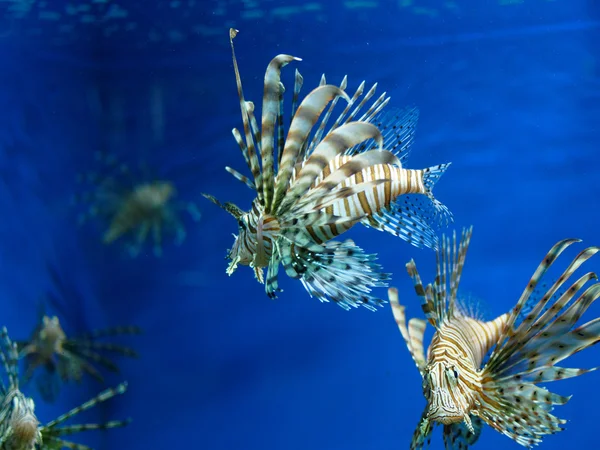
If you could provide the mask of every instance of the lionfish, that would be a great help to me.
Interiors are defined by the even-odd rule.
[[[554,405],[564,405],[570,398],[553,393],[537,384],[578,376],[596,369],[563,368],[556,365],[570,356],[595,344],[600,340],[600,320],[596,319],[576,327],[576,323],[594,301],[600,297],[600,285],[595,274],[590,272],[571,282],[570,277],[587,260],[599,251],[600,247],[590,247],[580,252],[555,282],[545,284],[540,282],[562,252],[579,239],[562,240],[552,247],[539,265],[513,309],[489,322],[481,321],[465,312],[457,300],[459,284],[473,228],[464,231],[457,249],[456,233],[451,246],[450,238],[443,238],[441,248],[437,253],[437,272],[434,283],[424,287],[413,260],[406,265],[427,320],[436,329],[425,357],[423,341],[426,320],[412,318],[406,326],[405,307],[399,304],[397,291],[389,288],[389,297],[395,319],[411,355],[423,378],[423,389],[427,405],[411,441],[411,449],[420,449],[428,445],[434,424],[442,423],[445,449],[466,449],[477,441],[484,423],[529,448],[541,442],[544,436],[562,431],[565,421],[551,414]]]
[[[19,388],[17,347],[9,338],[6,328],[2,328],[0,335],[0,355],[8,380],[8,386],[0,380],[0,450],[58,450],[64,448],[68,448],[76,450],[92,450],[87,446],[79,444],[63,439],[63,436],[89,430],[108,429],[127,425],[131,420],[117,421],[111,421],[99,424],[62,425],[70,418],[94,406],[126,391],[128,383],[122,383],[116,387],[105,390],[95,397],[43,426],[35,416],[35,405],[32,399],[24,395]]]
[[[25,359],[25,372],[22,379],[26,382],[30,380],[37,368],[44,368],[48,377],[58,375],[63,382],[74,381],[81,381],[84,371],[102,383],[103,377],[90,361],[95,362],[114,372],[119,370],[115,363],[101,353],[109,352],[135,358],[137,354],[133,349],[117,344],[97,341],[98,338],[121,335],[129,335],[140,334],[141,330],[134,326],[127,326],[96,330],[80,336],[68,338],[63,329],[57,316],[51,317],[44,315],[32,335],[29,341],[21,341],[17,342],[19,357]],[[37,384],[43,400],[53,401],[56,395],[56,391],[51,379],[49,384],[46,378],[38,378],[45,381]]]
[[[230,29],[230,41],[243,125],[243,136],[236,128],[232,131],[252,175],[253,180],[227,166],[226,170],[257,193],[248,213],[231,203],[222,204],[209,194],[205,196],[235,217],[238,223],[238,234],[227,257],[231,261],[226,271],[230,276],[240,264],[252,267],[258,281],[265,284],[267,295],[273,299],[280,290],[277,279],[280,263],[291,278],[300,279],[308,293],[322,301],[332,300],[345,309],[362,305],[372,310],[384,302],[370,295],[372,287],[385,286],[388,275],[382,273],[374,255],[365,254],[351,239],[342,242],[331,240],[359,223],[391,233],[418,247],[435,247],[438,242],[431,224],[449,220],[450,212],[432,195],[432,189],[450,164],[443,164],[421,170],[403,169],[413,137],[418,111],[411,109],[385,117],[380,114],[389,101],[385,92],[367,107],[376,90],[377,84],[365,93],[364,81],[351,98],[345,91],[347,80],[346,76],[339,87],[327,84],[323,75],[320,85],[309,93],[298,106],[298,98],[304,78],[296,70],[292,104],[292,118],[284,138],[283,97],[284,87],[280,80],[281,68],[299,58],[281,53],[269,63],[265,73],[261,126],[256,121],[253,102],[245,101],[233,43],[237,30]],[[326,125],[340,97],[348,104],[330,127]],[[266,281],[262,272],[267,267]]]
[[[181,244],[187,235],[178,212],[185,209],[196,222],[200,219],[200,212],[193,202],[180,202],[175,200],[177,190],[172,182],[164,179],[151,179],[144,181],[135,180],[128,166],[119,162],[114,156],[96,152],[96,158],[103,166],[100,171],[80,175],[78,179],[80,183],[91,183],[92,189],[74,197],[74,202],[88,204],[87,210],[79,215],[78,221],[81,225],[91,218],[98,217],[106,221],[108,225],[103,235],[103,243],[110,244],[120,239],[124,241],[131,257],[137,257],[150,235],[153,245],[153,251],[156,256],[162,256],[163,235],[167,233],[175,235],[175,244]]]

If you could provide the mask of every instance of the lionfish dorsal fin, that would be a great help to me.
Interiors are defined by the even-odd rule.
[[[456,233],[453,234],[452,240],[442,235],[441,244],[436,254],[436,276],[433,284],[429,284],[424,287],[413,259],[406,266],[407,270],[412,279],[417,296],[420,298],[423,311],[427,319],[434,327],[439,328],[447,318],[452,318],[455,312],[457,292],[472,231],[472,227],[462,230],[461,240],[457,247]]]
[[[453,233],[452,244],[451,248],[449,239],[442,239],[441,254],[440,259],[444,260],[443,271],[443,281],[445,285],[449,270],[449,281],[450,294],[448,297],[445,291],[443,296],[448,299],[447,309],[446,314],[450,317],[454,314],[456,307],[458,290],[468,248],[472,234],[472,227],[462,230],[461,239],[457,246],[456,232]],[[438,301],[438,306],[442,303]]]
[[[422,310],[430,324],[437,329],[441,326],[440,318],[438,316],[431,285],[428,285],[427,289],[424,287],[415,263],[412,259],[406,265],[407,272],[413,281],[415,291],[420,300]]]
[[[420,373],[423,376],[426,364],[424,352],[423,341],[424,332],[426,327],[426,321],[414,318],[410,319],[407,328],[405,311],[405,307],[399,303],[398,291],[395,287],[388,289],[388,296],[394,318],[409,351]]]
[[[235,29],[231,28],[229,33],[230,39],[230,43],[238,93],[246,143],[242,149],[243,156],[254,178],[254,183],[256,187],[257,196],[262,205],[263,201],[263,192],[261,172],[256,151],[256,144],[255,139],[252,133],[251,120],[251,112],[248,111],[248,105],[244,98],[241,79],[236,58],[233,40],[237,35],[239,31]]]
[[[274,192],[274,149],[275,127],[277,125],[279,131],[279,118],[284,90],[280,80],[281,73],[281,69],[286,65],[292,61],[301,61],[301,59],[290,55],[281,54],[273,58],[267,67],[264,80],[263,100],[261,126],[261,144],[260,146],[262,167],[264,202],[266,212],[271,212],[271,208]]]
[[[290,189],[291,198],[298,200],[304,196],[324,169],[329,163],[329,162],[349,148],[368,139],[374,139],[377,143],[380,150],[382,150],[383,140],[381,134],[376,126],[372,124],[364,122],[352,122],[344,125],[329,133],[319,144],[307,160]]]
[[[287,193],[292,175],[298,156],[310,133],[327,104],[335,98],[341,96],[348,100],[348,95],[338,87],[331,85],[325,85],[317,88],[312,91],[304,98],[292,120],[288,134],[281,157],[281,161],[275,183],[275,191],[272,206],[272,211],[280,211],[282,203]]]

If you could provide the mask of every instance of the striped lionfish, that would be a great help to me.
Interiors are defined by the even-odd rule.
[[[569,281],[575,271],[600,248],[590,247],[580,252],[555,282],[545,285],[539,282],[562,252],[578,240],[572,239],[560,241],[550,250],[536,270],[513,310],[486,323],[465,312],[457,302],[457,293],[472,229],[464,230],[457,250],[456,233],[451,246],[450,239],[443,239],[441,249],[437,254],[437,273],[434,284],[423,286],[414,261],[407,263],[407,270],[412,278],[426,318],[436,328],[425,358],[423,340],[426,321],[414,318],[406,324],[404,307],[399,304],[396,289],[389,289],[389,296],[394,316],[408,349],[422,376],[427,406],[412,439],[411,449],[420,449],[429,444],[433,425],[442,423],[445,449],[466,449],[477,441],[484,423],[529,448],[541,442],[544,436],[562,431],[565,421],[551,414],[554,405],[564,405],[570,398],[553,393],[537,384],[578,376],[595,369],[562,368],[555,365],[572,355],[600,341],[600,318],[576,327],[576,323],[594,301],[600,297],[600,286],[594,273],[587,273],[573,282]],[[482,363],[491,349],[487,363]]]
[[[153,243],[153,251],[156,256],[162,256],[163,235],[167,233],[175,234],[175,244],[181,244],[187,235],[179,216],[179,210],[186,210],[196,222],[201,216],[195,204],[187,202],[179,202],[175,200],[177,192],[172,182],[162,179],[152,179],[144,181],[135,181],[127,165],[119,163],[114,156],[96,152],[96,159],[103,164],[100,173],[93,172],[78,177],[79,183],[88,182],[92,185],[92,189],[74,197],[75,202],[88,204],[87,210],[79,215],[78,222],[82,224],[92,217],[99,217],[109,224],[103,235],[103,243],[110,244],[120,239],[124,241],[130,256],[137,257],[150,235]]]
[[[296,70],[292,107],[292,118],[285,139],[283,120],[283,85],[280,81],[280,71],[286,65],[301,58],[283,54],[276,56],[268,65],[265,76],[261,124],[260,130],[255,116],[253,103],[245,100],[233,44],[237,30],[230,29],[230,41],[243,125],[243,135],[235,128],[233,133],[254,180],[229,167],[225,169],[257,193],[248,213],[231,203],[222,204],[210,195],[204,195],[235,217],[238,222],[239,232],[228,255],[230,263],[226,272],[231,275],[239,264],[251,266],[259,283],[265,283],[266,294],[273,299],[279,290],[277,278],[280,263],[288,276],[301,280],[308,292],[322,301],[332,300],[345,309],[362,305],[372,310],[383,302],[370,295],[371,287],[384,286],[387,276],[374,261],[376,256],[366,254],[350,240],[340,242],[331,240],[359,223],[399,236],[417,247],[435,247],[438,243],[431,223],[450,219],[450,212],[432,195],[432,189],[450,164],[443,164],[421,170],[404,169],[402,164],[408,154],[418,113],[412,109],[386,119],[385,136],[378,126],[383,120],[379,115],[390,100],[384,93],[367,108],[367,104],[376,91],[376,84],[364,94],[364,81],[351,98],[346,92],[346,76],[339,87],[327,84],[323,75],[320,85],[307,95],[298,106],[298,97],[304,79]],[[348,104],[328,129],[327,123],[337,102],[341,98]],[[262,271],[267,268],[266,283]]]
[[[28,381],[33,376],[35,370],[41,367],[45,369],[48,376],[58,375],[62,381],[67,382],[72,380],[80,382],[85,371],[99,381],[104,382],[101,373],[88,361],[93,361],[114,372],[118,372],[118,367],[100,352],[111,352],[130,357],[137,358],[137,353],[131,348],[116,344],[96,341],[100,338],[109,336],[141,334],[141,330],[137,327],[132,326],[111,328],[98,330],[78,337],[68,338],[61,326],[58,317],[44,315],[40,323],[34,331],[30,340],[18,342],[19,358],[25,359],[25,372],[23,376],[24,381]],[[51,386],[38,383],[39,390],[43,399],[47,401],[53,401],[56,394]]]
[[[119,421],[111,421],[101,424],[62,425],[70,418],[94,406],[126,391],[127,384],[123,383],[114,388],[107,389],[100,394],[45,425],[41,425],[34,412],[35,405],[32,399],[24,395],[19,389],[18,372],[18,358],[16,344],[12,343],[5,328],[0,331],[0,354],[8,380],[8,386],[0,381],[0,450],[59,450],[63,448],[68,448],[76,450],[92,450],[87,446],[79,444],[63,439],[63,436],[90,430],[105,429],[126,426],[131,420]]]

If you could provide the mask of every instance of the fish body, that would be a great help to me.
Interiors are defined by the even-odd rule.
[[[226,272],[231,275],[240,264],[252,267],[258,281],[265,284],[267,295],[273,299],[280,290],[277,279],[280,264],[289,277],[301,280],[308,292],[322,301],[332,300],[346,309],[362,305],[372,310],[383,302],[370,294],[372,287],[384,286],[388,276],[382,272],[373,255],[366,254],[350,240],[339,242],[333,240],[359,223],[399,236],[417,247],[436,247],[437,241],[434,228],[451,217],[447,208],[434,198],[431,190],[449,165],[444,164],[421,170],[405,169],[403,165],[411,145],[418,113],[413,109],[385,114],[381,113],[390,100],[384,93],[369,104],[377,85],[365,92],[363,82],[351,98],[346,92],[346,77],[339,87],[327,84],[325,79],[299,103],[298,99],[303,80],[297,70],[292,101],[292,118],[286,133],[283,123],[283,96],[285,89],[280,80],[281,68],[300,59],[289,55],[277,55],[268,66],[265,75],[262,113],[259,126],[253,103],[245,100],[233,45],[237,30],[230,30],[230,39],[244,131],[232,130],[252,175],[252,179],[231,168],[225,169],[257,193],[250,210],[245,211],[230,203],[222,204],[211,195],[204,195],[235,217],[238,222],[238,232],[227,258],[231,260]],[[331,125],[327,124],[339,99],[347,104]],[[351,288],[347,283],[361,284]]]
[[[64,425],[65,422],[74,416],[126,391],[128,383],[122,383],[116,387],[107,389],[96,396],[55,419],[42,426],[35,413],[35,403],[31,398],[24,395],[19,389],[18,356],[17,346],[9,337],[6,328],[1,328],[0,333],[0,353],[3,367],[8,383],[4,382],[0,376],[0,450],[59,450],[65,448],[86,450],[91,450],[90,447],[64,439],[65,436],[89,430],[108,429],[127,425],[131,420],[113,421],[98,424],[92,423],[86,424]]]
[[[114,372],[118,372],[118,367],[105,353],[112,353],[132,357],[137,357],[137,353],[131,348],[118,344],[98,341],[99,338],[111,336],[140,334],[141,330],[134,326],[116,327],[98,330],[84,336],[68,337],[64,331],[57,316],[42,315],[40,323],[36,326],[29,341],[17,341],[18,356],[25,361],[25,370],[23,376],[23,381],[28,382],[37,370],[42,370],[37,379],[38,389],[43,399],[49,402],[54,401],[59,390],[58,382],[81,381],[85,372],[100,382],[104,381],[102,374],[91,362],[97,363]]]
[[[466,449],[477,441],[484,423],[528,448],[540,443],[545,435],[562,431],[565,421],[551,414],[554,405],[564,405],[570,398],[557,395],[537,384],[577,376],[595,369],[575,369],[556,366],[560,361],[600,341],[599,318],[577,327],[577,321],[592,303],[600,297],[600,284],[596,282],[596,274],[589,272],[573,282],[569,277],[600,248],[591,247],[580,252],[557,280],[536,291],[541,279],[563,251],[577,240],[562,240],[552,248],[540,264],[514,308],[491,321],[483,321],[470,315],[458,303],[457,294],[472,230],[464,231],[460,243],[444,238],[438,255],[435,282],[424,287],[413,260],[407,264],[408,273],[412,277],[426,320],[413,318],[406,322],[405,309],[399,302],[397,290],[391,288],[388,293],[395,319],[411,355],[423,378],[423,390],[427,404],[411,443],[411,449],[421,449],[428,446],[434,426],[442,423],[445,449]],[[434,326],[435,331],[425,356],[423,338],[427,322]]]
[[[108,245],[121,240],[132,257],[137,256],[148,242],[152,242],[154,255],[158,256],[162,255],[163,240],[166,235],[173,235],[177,244],[181,244],[187,235],[180,216],[181,210],[186,210],[196,222],[201,216],[194,203],[177,201],[177,191],[175,186],[170,180],[151,178],[147,175],[141,176],[134,176],[125,164],[120,164],[114,156],[98,152],[96,158],[102,165],[98,171],[79,176],[79,182],[91,185],[74,197],[75,204],[84,204],[88,207],[80,215],[78,221],[82,224],[93,218],[99,218],[107,224],[102,237],[103,243]]]

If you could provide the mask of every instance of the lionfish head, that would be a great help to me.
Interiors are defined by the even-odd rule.
[[[2,436],[5,440],[3,448],[35,449],[37,445],[41,444],[41,435],[39,427],[40,424],[34,412],[35,407],[33,400],[25,396],[17,389],[12,389],[8,394],[2,407],[5,413],[11,432],[8,436]]]
[[[134,196],[138,202],[140,204],[150,209],[155,209],[164,207],[169,200],[176,195],[176,189],[173,184],[167,181],[152,181],[154,182],[139,185],[134,190]]]
[[[234,234],[234,243],[232,247],[228,252],[226,259],[230,261],[227,272],[230,276],[236,269],[238,264],[245,265],[249,265],[253,262],[254,256],[245,244],[250,236],[248,229],[248,218],[249,214],[243,211],[233,203],[227,202],[223,204],[218,201],[215,197],[207,194],[201,194],[205,197],[232,215],[238,221],[238,235]]]
[[[62,352],[62,344],[66,339],[66,335],[62,328],[57,316],[50,317],[45,315],[42,319],[41,328],[38,335],[38,342],[36,344],[40,353],[48,354],[48,358],[53,352]]]
[[[423,387],[425,396],[428,402],[428,408],[427,419],[447,425],[461,422],[464,420],[469,428],[472,428],[469,416],[469,410],[470,401],[466,394],[470,391],[460,378],[460,368],[456,365],[449,364],[446,362],[436,362],[426,367],[424,375]]]

